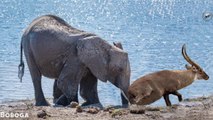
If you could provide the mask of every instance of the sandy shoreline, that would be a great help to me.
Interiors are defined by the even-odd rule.
[[[185,101],[171,107],[156,107],[152,106],[147,108],[144,114],[134,114],[130,113],[129,109],[121,109],[101,110],[97,112],[99,113],[93,112],[88,112],[88,108],[86,109],[82,112],[76,112],[76,108],[66,107],[51,107],[53,106],[45,107],[37,107],[33,106],[34,101],[32,100],[25,100],[9,102],[1,103],[0,106],[0,120],[2,120],[9,119],[7,114],[10,114],[10,117],[15,114],[20,116],[16,118],[14,116],[13,119],[28,119],[33,120],[37,119],[60,120],[68,120],[72,119],[77,120],[109,120],[114,119],[129,120],[137,120],[141,119],[146,120],[213,120],[213,96],[209,96],[211,97],[204,97],[193,99],[185,100]],[[37,116],[44,111],[45,115],[41,116]]]

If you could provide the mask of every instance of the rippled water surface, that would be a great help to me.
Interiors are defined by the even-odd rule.
[[[184,66],[186,63],[181,54],[181,46],[186,43],[189,56],[200,64],[210,76],[209,81],[196,81],[190,86],[180,91],[183,94],[184,98],[189,98],[209,95],[213,93],[213,81],[212,77],[213,73],[213,20],[209,20],[207,21],[202,18],[202,14],[206,11],[213,12],[213,0],[121,0],[119,1],[109,0],[32,0],[0,0],[0,34],[1,38],[0,47],[0,101],[4,101],[22,99],[34,99],[34,92],[32,83],[27,66],[25,70],[25,75],[23,79],[23,83],[20,83],[17,74],[17,67],[19,63],[20,55],[20,42],[23,31],[33,19],[41,15],[48,14],[54,14],[60,16],[73,26],[96,34],[100,36],[111,43],[114,41],[121,41],[125,50],[128,52],[131,64],[131,83],[136,79],[145,74],[164,69],[185,69]],[[118,89],[109,83],[105,83],[99,82],[98,85],[99,96],[102,103],[106,105],[112,104],[113,105],[121,104]],[[45,95],[45,97],[52,98],[52,91],[53,80],[47,78],[43,78],[42,84]],[[160,100],[153,104],[164,105],[164,101]],[[176,98],[172,97],[173,102],[177,102]]]

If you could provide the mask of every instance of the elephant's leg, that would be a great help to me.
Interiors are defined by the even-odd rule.
[[[171,106],[171,103],[169,98],[169,94],[164,94],[163,96],[167,106]]]
[[[78,91],[78,87],[82,78],[84,74],[86,69],[83,65],[78,62],[80,61],[74,58],[65,64],[57,81],[58,88],[63,92],[63,95],[57,100],[56,104],[65,106],[69,104],[73,101],[78,102],[78,97],[77,99]],[[67,102],[66,100],[65,98],[67,98]]]
[[[26,55],[26,59],[28,64],[29,69],[32,79],[32,81],[34,86],[35,98],[36,102],[35,105],[38,106],[47,106],[50,104],[45,100],[44,95],[42,90],[41,81],[41,74],[32,56],[33,55]]]
[[[75,101],[73,102],[78,102],[78,95],[76,94],[74,99],[70,100],[69,101],[69,97],[68,99],[63,93],[56,101],[55,104],[58,105],[66,106],[70,104],[70,102]]]
[[[82,79],[80,83],[80,93],[81,97],[86,101],[81,105],[84,106],[94,104],[100,103],[98,96],[97,89],[97,79],[92,73],[88,72],[88,74],[84,77]]]
[[[62,94],[63,96],[63,94],[59,88],[57,86],[57,79],[55,79],[53,89],[53,94],[54,100],[53,98],[53,103],[55,103]]]

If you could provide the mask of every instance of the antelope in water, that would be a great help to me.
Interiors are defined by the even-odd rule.
[[[177,91],[191,84],[196,80],[204,79],[208,81],[209,77],[199,65],[190,59],[186,52],[186,48],[185,43],[182,47],[182,54],[185,59],[192,66],[188,65],[185,66],[187,70],[165,70],[152,73],[144,76],[140,78],[133,82],[132,86],[131,84],[128,90],[128,94],[129,100],[131,104],[144,105],[150,104],[161,98],[163,96],[167,106],[171,106],[171,103],[169,99],[169,95],[172,94],[177,96],[179,101],[182,101],[182,95]]]

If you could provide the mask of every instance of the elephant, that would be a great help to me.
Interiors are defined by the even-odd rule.
[[[128,104],[127,92],[130,82],[130,65],[128,55],[128,53],[121,49],[115,46],[111,45],[105,40],[94,34],[75,28],[71,26],[61,18],[57,16],[53,15],[43,15],[43,16],[36,18],[26,29],[23,34],[21,40],[20,51],[19,77],[21,81],[24,74],[24,68],[23,53],[24,53],[28,66],[31,76],[34,88],[35,98],[35,106],[48,106],[49,104],[44,97],[41,85],[41,77],[43,76],[54,79],[57,81],[54,85],[55,96],[60,96],[56,102],[58,104],[66,105],[73,101],[78,102],[78,89],[80,84],[80,94],[85,101],[84,105],[99,103],[99,100],[97,92],[97,81],[98,79],[103,82],[109,81],[114,85],[121,90],[121,94],[122,104],[124,105]],[[61,91],[59,94],[55,91]],[[68,102],[63,102],[65,100]],[[89,91],[91,92],[84,92]]]
[[[95,77],[91,74],[89,74],[84,81],[84,79],[81,80],[80,85],[80,92],[81,90],[80,94],[86,102],[83,103],[82,106],[85,106],[93,104],[99,103],[99,100],[97,90],[97,78]],[[59,98],[59,96],[60,98],[63,94],[59,88],[57,86],[57,78],[54,82],[53,91],[53,98],[54,96],[53,102],[56,103]],[[113,45],[123,50],[122,44],[119,42],[116,43],[114,42],[113,41]],[[61,100],[59,104],[63,105],[65,106],[69,104],[66,98],[64,98],[62,102]],[[124,97],[122,95],[120,96]],[[77,97],[76,100],[78,99]],[[123,99],[125,98],[121,98]]]

